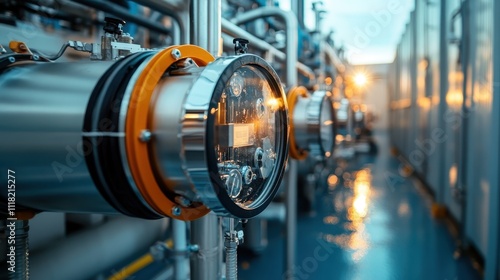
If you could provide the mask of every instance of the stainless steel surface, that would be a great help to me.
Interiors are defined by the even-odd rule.
[[[221,55],[220,41],[221,35],[221,0],[193,0],[191,3],[191,22],[190,43],[203,47],[214,56],[217,57]]]
[[[327,158],[333,154],[333,146],[335,137],[334,132],[334,112],[329,92],[323,91],[316,91],[308,98],[298,98],[293,114],[294,130],[295,138],[298,146],[309,151],[309,154],[314,158]]]
[[[182,156],[184,147],[180,135],[181,131],[180,127],[182,122],[181,118],[184,112],[182,105],[186,99],[194,81],[198,78],[198,74],[193,75],[175,76],[170,76],[163,79],[159,82],[155,90],[155,98],[153,102],[153,116],[151,124],[151,130],[153,137],[151,142],[152,152],[154,154],[153,161],[160,172],[158,173],[164,184],[167,184],[173,188],[175,192],[184,196],[192,201],[199,201],[189,179],[186,175],[186,171]],[[209,89],[201,93],[207,95],[209,95],[204,98],[209,100],[212,94]],[[206,162],[204,156],[198,160],[200,160],[199,164],[206,168]],[[210,185],[210,181],[208,177],[204,183]],[[203,129],[197,132],[205,134]],[[208,110],[208,100],[206,110]],[[204,143],[199,144],[203,147]],[[206,139],[203,136],[202,141]]]
[[[193,245],[198,245],[199,250],[191,255],[191,280],[216,280],[221,279],[222,275],[221,269],[222,259],[222,235],[220,222],[218,217],[213,213],[209,213],[209,214],[197,220],[191,222],[190,237],[191,235],[190,242]]]
[[[69,279],[76,280],[90,279],[99,273],[142,253],[152,244],[164,236],[169,220],[165,219],[151,221],[125,217],[113,218],[101,226],[81,231],[47,247],[45,250],[31,253],[31,280],[65,280]],[[115,267],[116,273],[122,267]]]
[[[0,75],[0,125],[0,155],[0,169],[5,170],[10,169],[21,175],[16,176],[16,203],[36,209],[50,211],[112,213],[116,212],[102,197],[92,181],[84,159],[84,150],[82,139],[82,130],[83,120],[89,98],[96,83],[111,64],[107,62],[83,62],[79,63],[54,63],[25,65],[13,67]]]
[[[276,7],[261,7],[263,8],[258,8],[239,15],[231,21],[237,25],[246,23],[260,18],[269,17],[276,17],[285,22],[286,42],[286,70],[285,77],[283,80],[289,89],[297,84],[297,72],[296,65],[298,58],[297,49],[298,39],[298,35],[297,31],[298,27],[297,18],[293,12],[289,11],[285,11]]]

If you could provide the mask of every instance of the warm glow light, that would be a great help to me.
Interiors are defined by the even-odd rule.
[[[354,77],[354,82],[357,87],[363,87],[367,84],[368,80],[367,75],[364,73],[356,73]]]
[[[338,182],[339,179],[338,178],[336,175],[333,174],[329,176],[327,180],[329,186],[332,187],[336,186]]]
[[[275,111],[279,109],[280,107],[280,101],[278,99],[274,98],[271,98],[267,100],[266,105],[271,108],[271,110]]]

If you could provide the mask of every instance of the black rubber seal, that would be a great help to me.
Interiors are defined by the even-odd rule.
[[[141,202],[133,188],[128,181],[122,163],[124,159],[121,155],[119,140],[119,136],[83,136],[84,146],[90,151],[84,151],[86,162],[93,180],[101,194],[117,211],[129,216],[150,219],[157,219],[162,217],[151,210]],[[151,57],[154,52],[140,52],[126,57],[113,64],[101,78],[93,91],[86,110],[83,127],[83,132],[119,133],[120,110],[124,94],[131,78],[137,69],[147,58]]]

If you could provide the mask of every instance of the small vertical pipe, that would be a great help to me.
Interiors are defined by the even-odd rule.
[[[188,250],[187,245],[187,231],[186,222],[174,219],[172,220],[173,238],[173,248],[176,253],[174,260],[174,279],[178,280],[189,279],[189,260],[186,254],[182,254],[182,252],[186,252]]]
[[[295,264],[296,253],[297,225],[297,173],[298,175],[297,164],[298,164],[296,160],[290,159],[288,163],[289,163],[288,177],[288,184],[286,190],[286,222],[285,255],[285,267],[286,279],[294,279],[293,272]]]
[[[213,212],[197,220],[191,222],[191,244],[198,245],[198,252],[193,253],[191,257],[191,280],[212,280],[221,279],[222,250],[221,241],[221,226],[218,218]]]

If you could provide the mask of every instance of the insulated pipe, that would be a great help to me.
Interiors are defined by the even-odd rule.
[[[168,225],[168,220],[164,219],[152,221],[132,218],[119,217],[112,220],[96,228],[77,233],[51,245],[42,251],[32,253],[30,261],[30,275],[32,280],[43,280],[47,279],[56,280],[64,280],[68,279],[77,280],[90,279],[115,264],[123,261],[140,252],[145,250],[157,240],[162,238]]]
[[[296,15],[290,11],[285,11],[276,7],[262,7],[236,16],[232,21],[234,24],[239,25],[258,19],[268,17],[275,17],[279,18],[285,22],[286,34],[286,72],[284,81],[285,81],[287,87],[291,87],[297,85],[297,72],[296,65],[298,58],[297,48],[298,40],[298,24]]]

